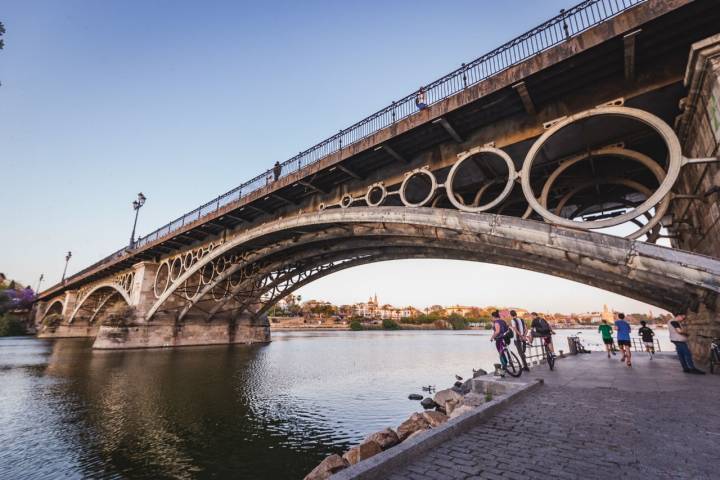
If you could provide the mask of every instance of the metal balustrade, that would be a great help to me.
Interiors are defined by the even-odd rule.
[[[426,105],[432,105],[461,92],[465,89],[485,80],[629,9],[648,0],[586,0],[512,40],[423,87]],[[349,127],[282,163],[281,178],[297,172],[394,124],[419,112],[416,100],[419,91],[415,91]],[[261,174],[137,240],[134,247],[138,248],[167,236],[185,225],[196,221],[231,203],[236,202],[271,183],[274,178],[271,168]],[[123,248],[75,274],[80,275],[108,261],[130,253]]]

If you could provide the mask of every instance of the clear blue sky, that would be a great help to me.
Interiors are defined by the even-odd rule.
[[[381,107],[495,47],[574,4],[572,0],[451,1],[284,2],[176,1],[4,0],[0,16],[7,29],[5,50],[0,51],[0,197],[3,207],[0,271],[34,286],[40,273],[45,273],[45,287],[59,280],[67,249],[73,252],[69,272],[78,270],[128,243],[132,222],[131,202],[140,190],[149,198],[140,215],[139,233],[146,233],[354,122]],[[565,281],[551,280],[559,288],[551,295],[536,288],[548,277],[499,267],[455,262],[403,261],[356,269],[306,287],[305,294],[340,301],[360,301],[377,289],[387,301],[398,303],[509,303],[562,311],[598,309],[606,302],[624,309],[648,310],[642,304]],[[416,277],[426,270],[442,276],[442,288],[428,284],[410,288],[379,284],[376,279]],[[478,297],[478,292],[497,291],[495,298]],[[469,273],[478,279],[471,285],[463,281]],[[348,281],[358,288],[338,287]]]

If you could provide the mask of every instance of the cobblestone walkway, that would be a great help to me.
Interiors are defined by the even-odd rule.
[[[720,407],[720,375],[695,376],[682,373],[675,358],[669,355],[651,360],[639,355],[633,359],[634,368],[624,367],[616,358],[606,359],[602,354],[595,353],[557,362],[556,372],[549,372],[546,367],[535,368],[530,377],[544,376],[546,384],[533,395],[520,400],[486,423],[425,454],[402,469],[387,473],[390,480],[463,479],[526,479],[530,478],[583,479],[720,479]]]

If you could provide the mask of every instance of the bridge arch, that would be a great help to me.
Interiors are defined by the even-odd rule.
[[[277,292],[273,285],[295,278],[295,283],[284,283],[284,295],[299,282],[308,283],[321,275],[360,264],[399,258],[450,258],[499,264],[550,274],[625,295],[667,309],[697,307],[701,302],[712,303],[720,289],[720,261],[658,246],[595,232],[570,229],[536,221],[498,215],[426,208],[380,207],[356,207],[348,209],[334,209],[285,218],[244,231],[214,249],[184,272],[161,293],[146,315],[148,321],[160,310],[164,310],[170,297],[178,298],[177,290],[216,262],[223,265],[194,295],[178,308],[178,319],[203,302],[210,317],[221,308],[212,303],[221,304],[240,298],[248,305],[255,303],[261,313]]]
[[[111,306],[120,301],[127,305],[131,305],[131,300],[127,292],[116,284],[112,282],[104,282],[93,287],[79,300],[68,320],[67,324],[72,324],[82,312],[88,316],[88,324],[92,324],[101,313]]]
[[[55,299],[48,305],[43,314],[40,321],[42,322],[48,315],[55,314],[61,315],[64,309],[64,301],[60,298]]]

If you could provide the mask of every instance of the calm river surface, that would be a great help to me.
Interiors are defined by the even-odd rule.
[[[490,369],[496,357],[487,332],[417,331],[367,332],[273,332],[273,343],[264,346],[196,347],[171,350],[92,351],[88,340],[41,340],[33,338],[0,338],[0,479],[114,478],[197,478],[300,479],[329,453],[340,452],[374,431],[399,424],[420,405],[407,399],[407,394],[420,391],[420,385],[437,385],[438,389],[450,387],[456,373],[468,377],[474,367]],[[560,332],[555,341],[565,349],[568,332]],[[586,332],[584,336],[597,342],[594,332]]]

